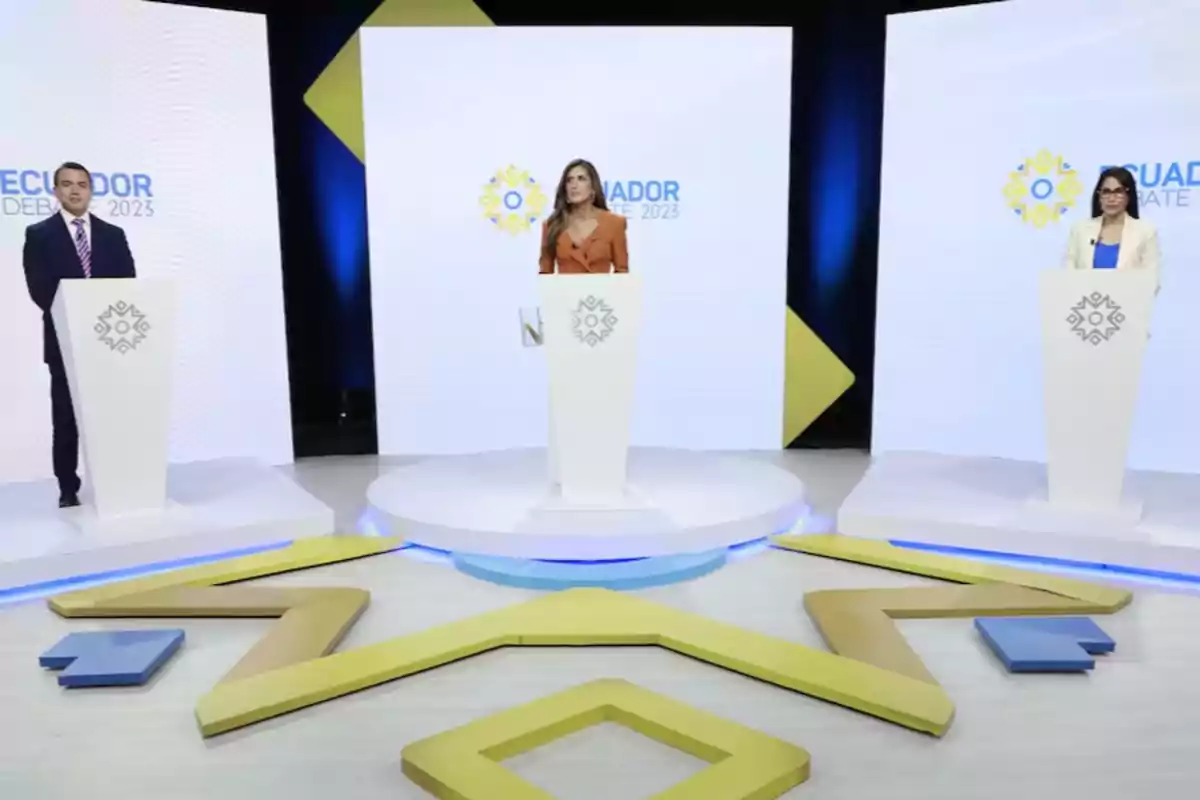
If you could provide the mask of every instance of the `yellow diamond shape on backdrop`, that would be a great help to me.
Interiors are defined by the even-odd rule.
[[[314,113],[360,160],[365,162],[365,143],[362,86],[360,37],[356,31],[305,94],[305,102]],[[384,0],[364,23],[363,27],[438,26],[492,26],[492,21],[470,0]]]
[[[833,352],[792,309],[787,308],[786,313],[783,447],[790,444],[854,384],[855,376]]]
[[[602,722],[615,722],[709,763],[710,767],[654,796],[653,800],[765,800],[779,796],[809,778],[810,764],[809,754],[799,747],[649,691],[624,680],[601,679],[496,714],[406,746],[402,752],[402,771],[414,782],[438,798],[460,800],[554,800],[551,795],[502,766],[500,762]]]

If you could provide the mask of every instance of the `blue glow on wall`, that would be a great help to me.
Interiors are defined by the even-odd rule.
[[[847,279],[851,271],[855,246],[862,220],[864,123],[861,112],[862,92],[855,80],[849,56],[834,52],[822,83],[821,100],[817,108],[811,214],[812,258],[812,286],[816,293],[817,307],[823,306]]]
[[[311,115],[311,166],[313,173],[314,205],[323,253],[336,294],[339,323],[332,335],[338,336],[340,382],[343,388],[362,388],[373,386],[373,353],[369,320],[371,309],[368,274],[369,267],[365,165],[322,123]]]
[[[361,285],[367,266],[365,167],[354,155],[325,125],[318,123],[314,127],[312,162],[314,174],[316,211],[321,239],[338,296],[343,305],[352,304]]]

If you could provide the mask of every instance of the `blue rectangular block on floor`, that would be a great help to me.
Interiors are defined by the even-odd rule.
[[[41,667],[62,671],[58,677],[58,684],[67,687],[125,686],[143,685],[178,650],[185,638],[184,630],[168,629],[167,630],[99,631],[71,633],[39,658]]]
[[[1066,672],[1090,670],[1095,666],[1094,655],[1112,652],[1116,643],[1088,617],[1012,617],[1008,618],[977,618],[975,625],[990,648],[1010,672]]]

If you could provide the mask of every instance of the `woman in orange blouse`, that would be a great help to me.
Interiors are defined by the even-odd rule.
[[[577,159],[567,165],[556,189],[554,210],[543,225],[539,265],[541,274],[628,273],[628,258],[626,235],[626,218],[608,211],[601,181],[595,167],[587,160]]]

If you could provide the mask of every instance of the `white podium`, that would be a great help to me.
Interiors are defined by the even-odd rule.
[[[1148,338],[1149,322],[1157,286],[1155,274],[1143,271],[1091,270],[1064,270],[1045,273],[1040,280],[1044,358],[1044,394],[1047,452],[1048,496],[1051,505],[1067,511],[1116,516],[1141,516],[1140,502],[1123,497],[1128,445],[1139,389],[1142,361]]]
[[[561,501],[573,506],[622,507],[630,503],[626,493],[627,462],[635,382],[637,345],[642,313],[642,288],[640,276],[625,274],[549,275],[538,278],[550,393],[550,436],[549,459],[552,475],[561,488]]]
[[[63,358],[82,444],[85,466],[98,517],[109,517],[164,509],[166,494],[175,301],[172,281],[140,279],[62,280],[51,309]]]

